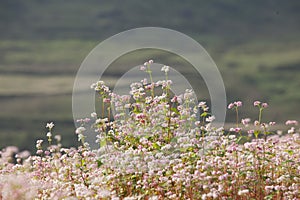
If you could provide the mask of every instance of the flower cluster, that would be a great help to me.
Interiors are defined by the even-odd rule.
[[[31,156],[13,147],[8,147],[1,151],[0,164],[0,199],[142,199],[264,199],[300,199],[300,135],[297,129],[298,121],[290,120],[285,123],[289,126],[288,133],[280,135],[271,132],[269,128],[275,122],[263,123],[262,118],[262,112],[268,105],[257,101],[253,105],[259,108],[259,118],[251,124],[250,118],[239,119],[238,112],[243,103],[239,101],[229,104],[228,108],[234,110],[237,115],[237,125],[228,131],[223,128],[216,128],[211,125],[214,118],[209,112],[209,108],[205,102],[198,103],[192,90],[186,90],[183,95],[171,96],[170,90],[172,82],[168,78],[169,66],[161,68],[167,79],[154,83],[151,76],[151,65],[154,61],[150,60],[143,65],[140,69],[149,74],[150,80],[145,79],[131,85],[131,91],[129,95],[120,95],[112,93],[108,87],[101,81],[91,86],[102,96],[102,109],[99,117],[96,112],[91,114],[91,119],[87,118],[78,121],[81,125],[75,132],[82,143],[78,148],[63,148],[60,143],[61,137],[55,134],[56,144],[52,141],[54,123],[47,124],[48,131],[46,135],[48,142],[48,147],[43,147],[43,139],[36,142],[37,153]],[[93,151],[85,141],[88,122],[93,122],[93,127],[97,133],[97,141],[99,145],[99,149]],[[112,119],[111,112],[115,113]],[[245,134],[246,128],[250,130]]]

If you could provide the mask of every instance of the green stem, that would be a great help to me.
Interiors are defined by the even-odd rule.
[[[261,123],[262,113],[263,108],[260,108],[259,113],[259,121],[258,119],[259,123]]]
[[[151,95],[153,99],[154,97],[154,89],[153,84],[152,71],[150,70],[150,66],[151,65],[147,64],[147,71],[149,75],[151,84]]]
[[[239,117],[238,108],[237,107],[235,108],[236,112],[236,126],[238,129],[239,125]]]

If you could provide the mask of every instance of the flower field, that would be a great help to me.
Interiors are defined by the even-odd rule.
[[[101,113],[92,113],[90,118],[77,120],[81,126],[74,131],[82,145],[77,148],[64,148],[61,144],[61,137],[55,134],[53,122],[46,124],[48,131],[45,136],[45,140],[37,140],[36,145],[37,150],[34,156],[25,151],[21,152],[15,147],[7,147],[1,151],[0,164],[0,199],[128,199],[146,199],[150,200],[159,199],[238,199],[242,200],[251,199],[300,199],[300,139],[298,122],[294,120],[288,120],[286,124],[289,130],[285,133],[270,131],[275,122],[265,122],[263,118],[263,111],[268,108],[268,104],[256,100],[252,105],[258,109],[258,117],[252,121],[248,118],[240,119],[239,112],[242,102],[236,101],[228,105],[229,112],[236,112],[236,125],[227,131],[222,128],[212,126],[215,117],[209,114],[209,108],[205,102],[197,102],[193,91],[187,89],[184,94],[176,96],[171,93],[172,81],[168,79],[169,66],[164,66],[161,71],[165,74],[165,80],[153,82],[150,67],[153,61],[149,60],[140,69],[149,75],[149,80],[145,79],[140,82],[132,83],[130,94],[121,96],[112,92],[101,80],[91,86],[101,97]],[[98,149],[94,150],[85,142],[87,130],[91,126],[97,133]]]

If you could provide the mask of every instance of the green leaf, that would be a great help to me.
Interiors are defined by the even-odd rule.
[[[153,143],[152,146],[153,148],[159,150],[160,148],[160,147],[157,143]]]
[[[293,155],[294,154],[293,150],[285,150],[285,153],[286,151],[289,155]]]
[[[265,196],[264,199],[267,200],[272,200],[273,199],[273,195],[271,194],[272,195]]]
[[[257,138],[260,133],[260,131],[256,130],[254,132],[254,136]]]
[[[209,114],[207,112],[203,112],[200,116],[203,117],[205,117]]]
[[[99,158],[99,160],[97,160],[97,166],[100,167],[104,164],[102,162]]]
[[[100,145],[101,147],[106,146],[106,139],[104,137],[102,140],[101,138]]]

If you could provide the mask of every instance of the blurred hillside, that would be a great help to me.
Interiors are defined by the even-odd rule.
[[[0,148],[9,145],[16,145],[22,148],[33,149],[35,139],[44,137],[46,122],[52,121],[56,122],[55,132],[63,136],[63,144],[72,146],[75,142],[71,105],[71,95],[74,78],[79,67],[84,58],[99,42],[119,32],[138,27],[152,26],[169,28],[182,32],[197,40],[208,52],[216,63],[223,77],[227,92],[228,101],[242,100],[246,103],[242,111],[254,119],[257,111],[252,107],[251,102],[258,99],[268,101],[271,106],[264,116],[268,120],[273,120],[283,123],[287,118],[299,119],[300,95],[299,91],[300,83],[300,1],[294,0],[287,1],[273,0],[261,1],[257,0],[247,1],[236,0],[220,1],[206,1],[192,0],[187,3],[180,1],[143,1],[133,0],[129,1],[73,0],[26,0],[2,0],[0,4],[0,114]],[[122,57],[116,61],[107,73],[110,80],[114,80],[121,75],[120,67],[143,63],[146,60],[152,58],[157,62],[173,65],[189,65],[177,57],[164,52],[142,51]],[[203,83],[203,90],[197,91],[202,93],[204,99],[210,99]],[[193,83],[192,72],[184,71]],[[228,122],[232,121],[233,117],[229,111],[228,116]]]
[[[40,39],[77,38],[90,40],[92,38],[97,40],[108,37],[121,31],[137,27],[148,26],[161,26],[181,31],[194,36],[206,34],[231,38],[231,40],[255,38],[258,36],[272,37],[297,35],[299,32],[299,9],[300,5],[299,1],[294,0],[288,2],[276,0],[271,0],[261,1],[257,0],[247,1],[234,0],[222,1],[205,1],[191,0],[186,3],[178,0],[172,1],[164,1],[154,0],[150,2],[135,0],[128,2],[112,0],[111,1],[91,0],[84,1],[78,0],[67,0],[63,1],[59,0],[32,0],[24,1],[20,0],[8,1],[1,1],[0,16],[0,23],[2,30],[0,34],[1,38],[12,39]]]

